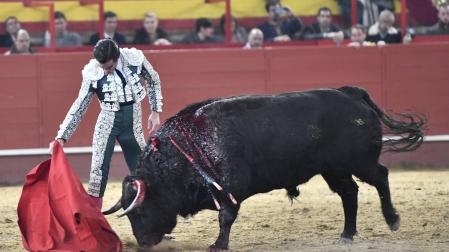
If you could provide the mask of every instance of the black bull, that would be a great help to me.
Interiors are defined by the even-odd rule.
[[[378,162],[382,147],[387,151],[411,151],[419,147],[423,139],[422,127],[425,121],[418,116],[404,115],[402,120],[393,119],[376,106],[364,89],[353,87],[344,87],[337,89],[327,89],[274,95],[246,96],[209,100],[189,106],[165,122],[152,138],[141,157],[136,173],[124,179],[122,199],[104,214],[109,214],[118,210],[123,206],[132,226],[134,235],[141,246],[150,247],[160,242],[164,234],[170,233],[176,225],[177,214],[186,217],[204,209],[219,209],[220,235],[210,250],[228,249],[230,229],[237,216],[241,202],[255,194],[285,188],[290,198],[298,196],[297,186],[306,182],[315,175],[320,173],[331,189],[341,197],[344,210],[345,222],[340,242],[351,242],[357,231],[356,226],[358,186],[353,179],[353,175],[376,188],[380,197],[383,215],[391,230],[399,229],[400,218],[391,201],[387,168]],[[403,136],[399,139],[383,141],[382,123],[389,133]]]

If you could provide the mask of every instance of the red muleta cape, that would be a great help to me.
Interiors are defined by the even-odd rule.
[[[26,179],[18,206],[18,223],[21,231],[24,248],[30,251],[122,251],[122,246],[120,239],[114,232],[103,215],[89,196],[80,182],[79,178],[72,169],[59,143],[55,141],[52,158],[36,166],[26,175]]]

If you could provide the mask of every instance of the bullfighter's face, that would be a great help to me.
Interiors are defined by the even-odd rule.
[[[103,69],[105,74],[110,74],[114,71],[117,66],[118,62],[118,60],[116,60],[110,59],[110,60],[102,64],[101,65],[102,69]]]

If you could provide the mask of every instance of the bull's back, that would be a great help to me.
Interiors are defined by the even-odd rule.
[[[223,145],[230,161],[237,162],[228,169],[236,169],[230,173],[239,176],[247,176],[251,183],[259,186],[254,191],[268,191],[274,189],[297,185],[306,181],[316,174],[321,172],[331,164],[344,166],[346,161],[355,155],[361,156],[372,148],[371,142],[381,137],[379,122],[374,112],[360,100],[333,89],[327,89],[274,95],[235,97],[217,102],[211,114],[219,127],[222,139],[226,141]],[[246,166],[250,172],[245,173],[240,166]]]

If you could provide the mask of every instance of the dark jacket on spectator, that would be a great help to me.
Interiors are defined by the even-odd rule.
[[[426,30],[425,34],[430,35],[448,35],[449,33],[449,24],[444,24],[440,22],[439,22],[434,25],[426,29]]]
[[[21,54],[17,49],[14,44],[5,54],[6,55],[10,55]],[[28,51],[28,53],[32,54],[36,52],[36,50],[35,49],[30,47]]]
[[[114,35],[113,39],[118,45],[122,45],[127,44],[125,36],[118,32],[115,32]],[[99,40],[99,34],[98,32],[94,34],[90,37],[88,44],[91,45],[95,45]]]
[[[10,34],[8,33],[4,34],[1,34],[0,37],[0,47],[9,47],[13,46],[14,43]]]
[[[275,37],[283,35],[287,35],[292,39],[294,38],[296,33],[300,32],[303,27],[303,25],[300,19],[298,18],[289,18],[289,19],[282,21],[281,25],[280,30],[282,34],[278,34],[274,25],[268,21],[267,21],[258,27],[263,33],[264,35],[264,40],[267,41],[272,41]]]
[[[395,28],[394,27],[390,27],[387,33],[387,35],[383,36],[380,34],[379,29],[379,23],[376,23],[370,27],[366,40],[367,41],[371,42],[376,43],[380,41],[384,41],[386,44],[397,43],[401,43],[402,41],[402,36],[400,32]]]
[[[214,36],[206,38],[205,40],[200,40],[197,33],[193,33],[185,37],[182,41],[182,43],[187,44],[201,44],[212,43],[216,43],[220,42],[220,40]]]
[[[136,31],[135,36],[133,40],[133,44],[154,44],[155,41],[162,38],[167,39],[167,33],[162,29],[158,27],[156,31],[157,36],[153,38],[151,38],[146,30],[142,27]]]
[[[402,42],[402,38],[400,33],[396,33],[398,34],[388,34],[384,37],[383,38],[380,34],[372,35],[368,35],[366,39],[366,41],[376,43],[379,41],[383,41],[387,44],[397,43],[401,43]]]
[[[325,32],[321,31],[321,29],[318,23],[315,23],[305,28],[303,33],[301,37],[306,40],[313,40],[324,39],[324,34]],[[332,23],[328,32],[337,32],[342,31],[335,25],[333,24]]]
[[[247,42],[248,34],[248,33],[244,27],[238,26],[235,29],[235,30],[232,35],[232,43],[239,43],[243,44]],[[226,35],[225,31],[219,31],[221,32],[217,34],[217,37],[220,41],[225,42],[226,40]]]

